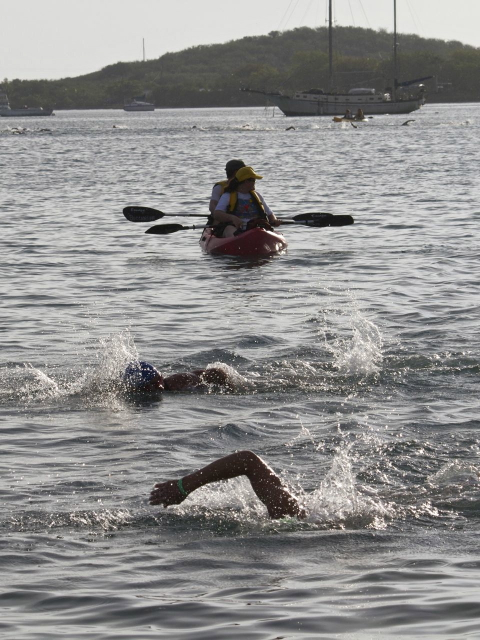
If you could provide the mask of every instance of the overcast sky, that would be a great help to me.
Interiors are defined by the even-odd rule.
[[[157,58],[164,54],[201,44],[221,43],[251,35],[263,35],[275,30],[286,30],[301,26],[322,26],[326,25],[328,0],[238,0],[228,3],[223,0],[18,0],[0,0],[0,79],[52,79],[75,76],[96,71],[114,62],[142,60],[144,39],[146,59]],[[458,41],[480,48],[480,0],[397,0],[397,29],[399,33],[415,33],[423,37]],[[393,0],[334,0],[335,24],[393,31]]]

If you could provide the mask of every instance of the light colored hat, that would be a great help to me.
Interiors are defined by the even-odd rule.
[[[239,182],[242,182],[250,178],[258,179],[262,179],[263,177],[264,176],[257,175],[253,169],[252,167],[247,166],[240,169],[236,172],[235,177]]]

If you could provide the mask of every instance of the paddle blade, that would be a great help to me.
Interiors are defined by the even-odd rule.
[[[306,221],[318,219],[319,220],[323,219],[332,218],[333,214],[329,213],[319,212],[315,212],[313,213],[309,213],[299,214],[291,218],[296,221]]]
[[[332,215],[332,217],[322,218],[320,217],[305,221],[306,226],[319,227],[334,227],[345,226],[353,224],[354,220],[352,216],[348,215]]]
[[[146,230],[145,233],[150,234],[165,235],[177,232],[178,231],[185,230],[189,229],[179,224],[167,224],[165,225],[156,225]]]
[[[316,227],[339,226],[346,226],[354,223],[354,219],[349,215],[336,215],[329,213],[323,213],[313,213],[299,214],[293,217],[293,220],[297,222],[303,222],[307,225]]]
[[[123,213],[127,220],[134,222],[151,222],[161,218],[165,215],[163,212],[148,207],[132,206],[128,206],[123,209]]]
[[[345,226],[349,225],[354,224],[354,220],[352,216],[348,215],[333,215],[332,218],[328,220],[328,226]]]

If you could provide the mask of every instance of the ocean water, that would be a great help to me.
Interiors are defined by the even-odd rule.
[[[410,116],[377,116],[355,127],[326,118],[286,119],[270,109],[161,110],[135,114],[116,111],[58,112],[54,118],[0,119],[1,308],[0,407],[2,444],[0,462],[0,635],[7,640],[86,638],[102,640],[157,638],[205,640],[480,638],[479,225],[480,104],[428,105]],[[121,215],[124,205],[148,205],[169,214],[206,213],[212,184],[223,177],[225,160],[239,156],[265,177],[256,186],[279,217],[314,211],[354,215],[354,226],[334,228],[285,227],[286,253],[263,260],[203,256],[198,245],[200,230],[186,230],[168,236],[144,235],[149,223],[130,223]],[[251,449],[266,460],[306,504],[308,519],[271,521],[244,478],[203,487],[178,507],[149,507],[148,496],[153,483],[181,476],[235,450]],[[166,374],[216,364],[228,369],[236,381],[234,391],[167,393],[161,398],[126,398],[118,381],[126,362],[137,357],[152,362]],[[165,221],[201,226],[204,218],[165,217]]]

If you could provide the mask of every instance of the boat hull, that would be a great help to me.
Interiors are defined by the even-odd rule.
[[[407,114],[419,109],[424,104],[424,98],[409,99],[398,101],[391,101],[380,99],[376,99],[371,96],[342,96],[320,95],[309,98],[299,98],[284,96],[277,94],[266,94],[268,100],[276,106],[288,117],[315,116],[343,116],[348,108],[353,113],[361,108],[365,115]]]
[[[200,245],[203,251],[209,254],[239,256],[265,256],[277,253],[287,248],[287,243],[281,234],[259,228],[250,229],[237,236],[229,238],[218,238],[213,235],[211,228],[205,228],[200,239]]]
[[[0,109],[0,117],[28,117],[51,116],[53,113],[53,109],[33,108],[35,107],[30,108],[26,108],[16,109],[7,108],[9,109]]]

